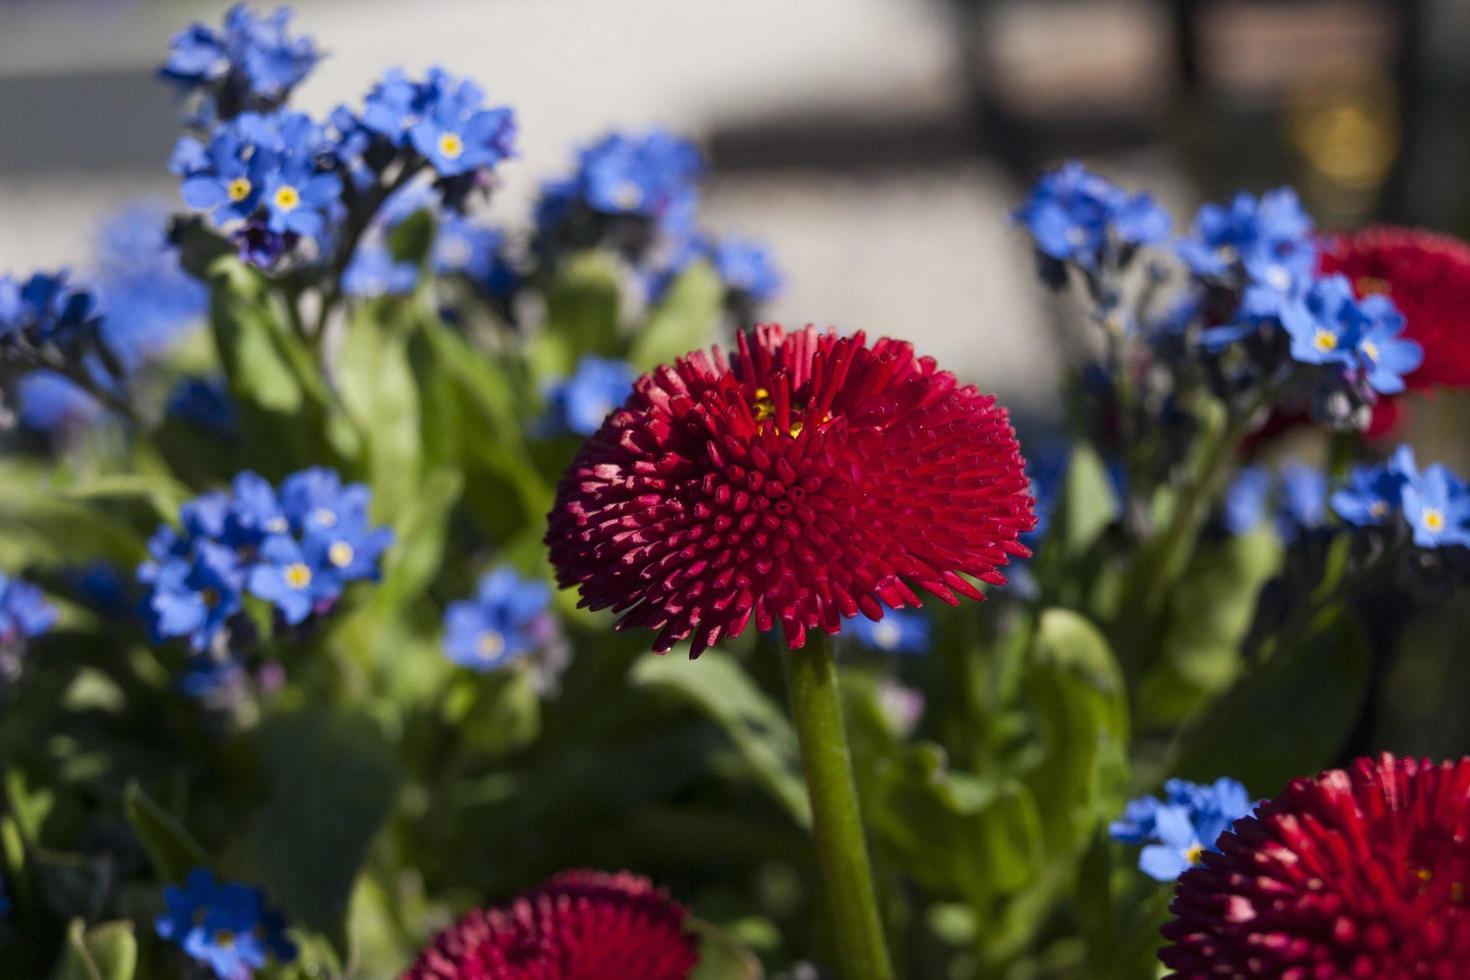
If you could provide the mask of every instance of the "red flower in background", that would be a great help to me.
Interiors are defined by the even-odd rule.
[[[791,648],[803,646],[809,628],[838,633],[842,618],[920,604],[917,587],[952,603],[982,594],[965,576],[1002,585],[1001,565],[1028,552],[1017,539],[1034,525],[1026,475],[1008,415],[992,399],[914,354],[911,344],[884,338],[869,348],[862,333],[847,338],[810,328],[790,334],[768,324],[738,337],[738,354],[697,351],[639,379],[630,398],[584,446],[559,485],[546,539],[562,587],[581,586],[583,606],[620,612],[619,628],[646,627],[660,631],[653,648],[661,652],[691,635],[693,655],[722,638],[738,636],[752,617],[761,631],[780,623]]]
[[[1323,273],[1341,272],[1352,280],[1359,296],[1374,292],[1387,293],[1407,319],[1404,336],[1420,343],[1425,354],[1422,366],[1405,379],[1411,389],[1435,386],[1470,387],[1470,245],[1450,237],[1412,228],[1372,227],[1353,233],[1324,239],[1321,261]]]
[[[612,874],[574,870],[559,875],[502,908],[473,911],[436,937],[401,980],[687,980],[698,961],[697,939],[683,931],[688,912],[645,879],[628,873]]]
[[[1292,980],[1455,978],[1470,977],[1470,906],[1465,905],[1470,874],[1470,759],[1440,765],[1387,755],[1357,760],[1349,771],[1335,770],[1294,781],[1283,793],[1240,821],[1216,843],[1222,854],[1205,853],[1203,865],[1182,874],[1164,934],[1172,943],[1160,955],[1177,978],[1268,977]]]

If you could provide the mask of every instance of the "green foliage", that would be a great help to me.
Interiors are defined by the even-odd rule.
[[[127,921],[111,922],[89,928],[79,919],[73,921],[68,929],[65,954],[52,980],[132,980],[137,966],[138,951],[132,923]]]

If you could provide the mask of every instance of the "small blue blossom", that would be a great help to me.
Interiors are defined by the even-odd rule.
[[[706,244],[705,248],[712,265],[727,289],[754,302],[767,302],[780,293],[783,281],[768,250],[757,243],[741,239],[727,238]]]
[[[1139,869],[1159,881],[1171,881],[1190,867],[1199,864],[1204,852],[1215,851],[1218,838],[1237,820],[1249,814],[1252,805],[1243,785],[1228,777],[1207,785],[1172,779],[1166,783],[1164,798],[1142,797],[1129,802],[1120,819],[1110,826],[1110,836],[1121,843],[1143,845],[1139,858]]]
[[[247,980],[271,961],[287,964],[296,958],[297,950],[286,934],[284,920],[280,913],[268,907],[261,889],[239,883],[219,883],[207,869],[192,870],[183,886],[167,886],[164,891],[165,913],[156,919],[155,928],[160,937],[179,946],[192,959],[209,967],[220,980]]]
[[[537,224],[545,232],[569,218],[579,207],[604,216],[634,216],[654,221],[661,232],[683,242],[691,237],[698,182],[702,169],[700,154],[692,142],[659,129],[640,134],[611,133],[579,153],[577,170],[572,177],[544,184],[537,208]]]
[[[1305,294],[1304,305],[1310,317],[1283,320],[1291,340],[1291,356],[1298,362],[1310,364],[1337,364],[1349,367],[1356,363],[1356,351],[1367,320],[1355,300],[1351,284],[1344,275],[1335,274],[1315,281]]]
[[[1407,481],[1401,489],[1402,511],[1412,531],[1414,544],[1422,548],[1436,548],[1455,545],[1470,545],[1470,490],[1444,466],[1436,463],[1430,465]]]
[[[423,156],[441,178],[457,176],[491,168],[513,155],[516,132],[515,114],[508,107],[484,108],[484,92],[470,80],[460,80],[439,68],[432,68],[423,82],[414,82],[397,68],[386,73],[365,99],[360,125],[395,146],[413,149]]]
[[[36,272],[23,281],[0,275],[0,353],[17,346],[36,347],[50,344],[66,346],[98,342],[101,321],[97,298],[92,291],[70,285],[66,271],[52,273]]]
[[[482,671],[496,669],[545,645],[554,633],[554,622],[549,611],[551,591],[544,583],[522,578],[508,567],[500,567],[483,576],[473,599],[455,601],[447,607],[444,618],[444,649],[450,659],[461,665]]]
[[[203,540],[194,546],[192,557],[172,557],[152,569],[140,570],[140,579],[152,587],[145,601],[144,614],[154,642],[163,642],[174,637],[188,637],[192,650],[201,651],[211,646],[224,628],[227,621],[241,609],[241,574],[235,553],[226,547]]]
[[[247,586],[253,595],[271,602],[289,625],[298,625],[320,607],[327,607],[340,596],[340,581],[321,574],[321,569],[310,564],[297,541],[286,535],[276,535],[265,539],[259,550],[257,562],[250,569]]]
[[[358,247],[353,259],[342,275],[342,289],[349,295],[365,298],[405,295],[413,291],[418,281],[418,269],[413,263],[395,260],[387,247],[379,244],[366,244]]]
[[[1387,463],[1373,466],[1359,465],[1353,468],[1344,487],[1335,491],[1330,497],[1330,506],[1337,515],[1353,526],[1382,525],[1400,510],[1404,487],[1418,475],[1411,446],[1401,445]]]
[[[1166,213],[1145,193],[1131,195],[1077,162],[1072,160],[1041,176],[1032,187],[1026,201],[1012,213],[1014,222],[1026,225],[1039,252],[1052,260],[1073,262],[1085,269],[1094,269],[1114,247],[1148,244],[1162,240],[1168,234],[1170,222]]]
[[[1310,278],[1316,265],[1316,247],[1312,237],[1313,224],[1293,190],[1283,187],[1258,197],[1240,192],[1228,205],[1204,204],[1198,211],[1190,237],[1177,242],[1176,253],[1199,276],[1217,279],[1238,268],[1243,270],[1249,283],[1269,288],[1278,294],[1292,294],[1300,284]]]
[[[626,362],[587,355],[580,360],[572,376],[552,382],[547,393],[548,415],[542,428],[553,433],[570,433],[588,437],[597,432],[609,414],[622,404],[631,392],[638,372]]]
[[[464,217],[450,212],[442,216],[438,226],[431,256],[434,271],[441,275],[461,275],[490,296],[500,297],[512,294],[522,279],[508,256],[506,235],[497,229],[476,225]]]
[[[1415,341],[1401,336],[1406,324],[1405,318],[1387,296],[1374,294],[1363,298],[1358,305],[1367,322],[1360,332],[1356,349],[1362,371],[1369,386],[1379,394],[1397,394],[1405,389],[1404,376],[1413,372],[1423,363],[1424,349]]]
[[[234,5],[226,15],[223,33],[197,22],[174,37],[169,56],[158,73],[188,94],[211,87],[225,106],[241,106],[251,99],[279,102],[304,79],[321,57],[311,37],[291,37],[288,33],[291,11],[282,7],[269,16],[254,16],[244,5]]]
[[[38,370],[25,375],[18,384],[19,420],[23,426],[37,432],[54,433],[67,432],[84,427],[98,417],[101,407],[95,399],[62,375],[47,370]]]
[[[1241,469],[1225,492],[1222,516],[1225,527],[1232,535],[1245,535],[1256,529],[1264,518],[1272,483],[1271,474],[1260,466],[1250,466]]]
[[[1301,534],[1322,527],[1326,516],[1327,480],[1323,472],[1307,465],[1292,465],[1284,468],[1280,475],[1280,496],[1278,518],[1278,531],[1284,541],[1292,542]]]
[[[333,528],[343,521],[355,521],[366,516],[370,495],[368,488],[361,484],[343,485],[337,472],[323,467],[313,467],[287,477],[280,487],[280,505],[294,532],[304,535]]]
[[[25,581],[0,573],[0,647],[11,648],[23,645],[26,640],[45,633],[55,624],[57,616],[55,608],[46,600],[43,592],[37,587]]]
[[[206,379],[186,378],[177,383],[170,393],[166,407],[168,417],[192,424],[221,435],[233,436],[237,432],[238,418],[233,401],[221,376]]]
[[[312,163],[301,159],[294,159],[269,176],[265,184],[264,201],[268,213],[266,228],[278,234],[293,233],[312,239],[320,237],[331,209],[342,195],[342,182],[336,174],[316,172]]]
[[[929,649],[931,628],[928,618],[918,610],[891,610],[885,610],[882,620],[873,621],[864,616],[857,616],[846,621],[843,631],[854,637],[861,644],[872,649],[890,653],[913,654],[925,653]]]

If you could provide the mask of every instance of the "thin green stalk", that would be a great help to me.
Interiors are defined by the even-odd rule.
[[[846,980],[892,980],[894,975],[887,951],[866,844],[842,712],[832,638],[819,631],[811,631],[806,648],[783,653],[792,715],[798,738],[812,809],[813,827],[837,949],[841,976]]]

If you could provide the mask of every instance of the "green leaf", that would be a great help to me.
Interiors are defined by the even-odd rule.
[[[159,877],[167,882],[183,882],[191,870],[201,867],[210,868],[212,863],[206,851],[174,818],[155,802],[135,783],[130,783],[124,793],[124,809],[129,822],[141,840]]]
[[[1247,670],[1234,686],[1194,725],[1181,732],[1182,751],[1171,771],[1186,779],[1209,781],[1226,774],[1242,781],[1254,797],[1273,796],[1293,777],[1313,773],[1332,761],[1357,718],[1368,689],[1371,654],[1360,626],[1345,613],[1339,613],[1302,641],[1279,649],[1266,663]]]
[[[722,651],[709,651],[693,662],[674,656],[646,655],[635,664],[630,678],[635,685],[664,693],[694,707],[721,726],[730,737],[752,773],[800,826],[810,825],[810,809],[801,772],[795,734],[785,714],[752,680],[738,663]]]
[[[400,513],[394,528],[394,543],[384,558],[381,583],[373,595],[374,608],[385,613],[398,608],[423,595],[442,567],[450,517],[461,492],[463,481],[459,471],[441,468],[428,475],[417,488],[414,496]]]
[[[443,708],[445,724],[467,745],[488,756],[500,756],[533,742],[540,729],[540,698],[534,686],[531,672],[520,665],[513,665],[488,674],[466,671],[457,672],[451,683]]]
[[[118,473],[95,477],[67,486],[65,490],[65,498],[76,501],[117,500],[124,502],[141,502],[150,507],[160,520],[171,521],[175,519],[182,504],[193,496],[188,487],[165,475],[134,473]]]
[[[1041,813],[1048,847],[1052,852],[1077,851],[1087,846],[1097,823],[1112,816],[1126,791],[1126,753],[1129,725],[1125,683],[1110,648],[1102,634],[1086,618],[1065,609],[1047,609],[1040,616],[1034,654],[1023,684],[1025,699],[1036,711],[1043,751],[1040,763],[1025,776]]]
[[[419,313],[414,300],[387,297],[361,304],[349,319],[337,371],[338,390],[343,406],[365,440],[365,468],[374,492],[374,510],[381,518],[394,519],[419,488],[421,465],[420,405],[417,385],[407,348]]]
[[[708,263],[698,261],[683,271],[634,337],[627,359],[640,370],[649,370],[694,350],[708,345],[719,324],[725,295],[724,287],[715,271]]]
[[[587,353],[617,358],[623,350],[619,334],[621,287],[620,271],[611,257],[602,252],[586,251],[571,257],[557,272],[547,291],[547,318],[543,329],[532,339],[527,355],[538,378],[560,377],[570,374],[579,358]]]
[[[1067,556],[1076,557],[1091,547],[1103,530],[1120,517],[1120,509],[1114,482],[1100,456],[1090,446],[1079,444],[1073,448],[1062,490],[1051,519],[1046,539],[1048,547],[1059,547]]]
[[[398,223],[389,233],[387,244],[395,261],[409,263],[421,268],[426,266],[431,256],[435,238],[436,226],[432,211],[426,208],[414,213]]]
[[[729,933],[705,921],[694,919],[687,924],[688,930],[699,936],[699,961],[689,980],[763,980],[764,973],[758,958]]]
[[[347,948],[345,925],[349,899],[369,846],[392,809],[400,781],[394,753],[374,723],[363,716],[315,709],[265,717],[257,732],[260,760],[268,782],[269,801],[257,814],[248,840],[250,866],[292,922],[328,937],[344,956]]]
[[[74,919],[68,927],[66,946],[60,964],[52,980],[132,980],[136,971],[138,955],[137,943],[131,922],[121,921],[104,923],[88,929],[81,919]]]

